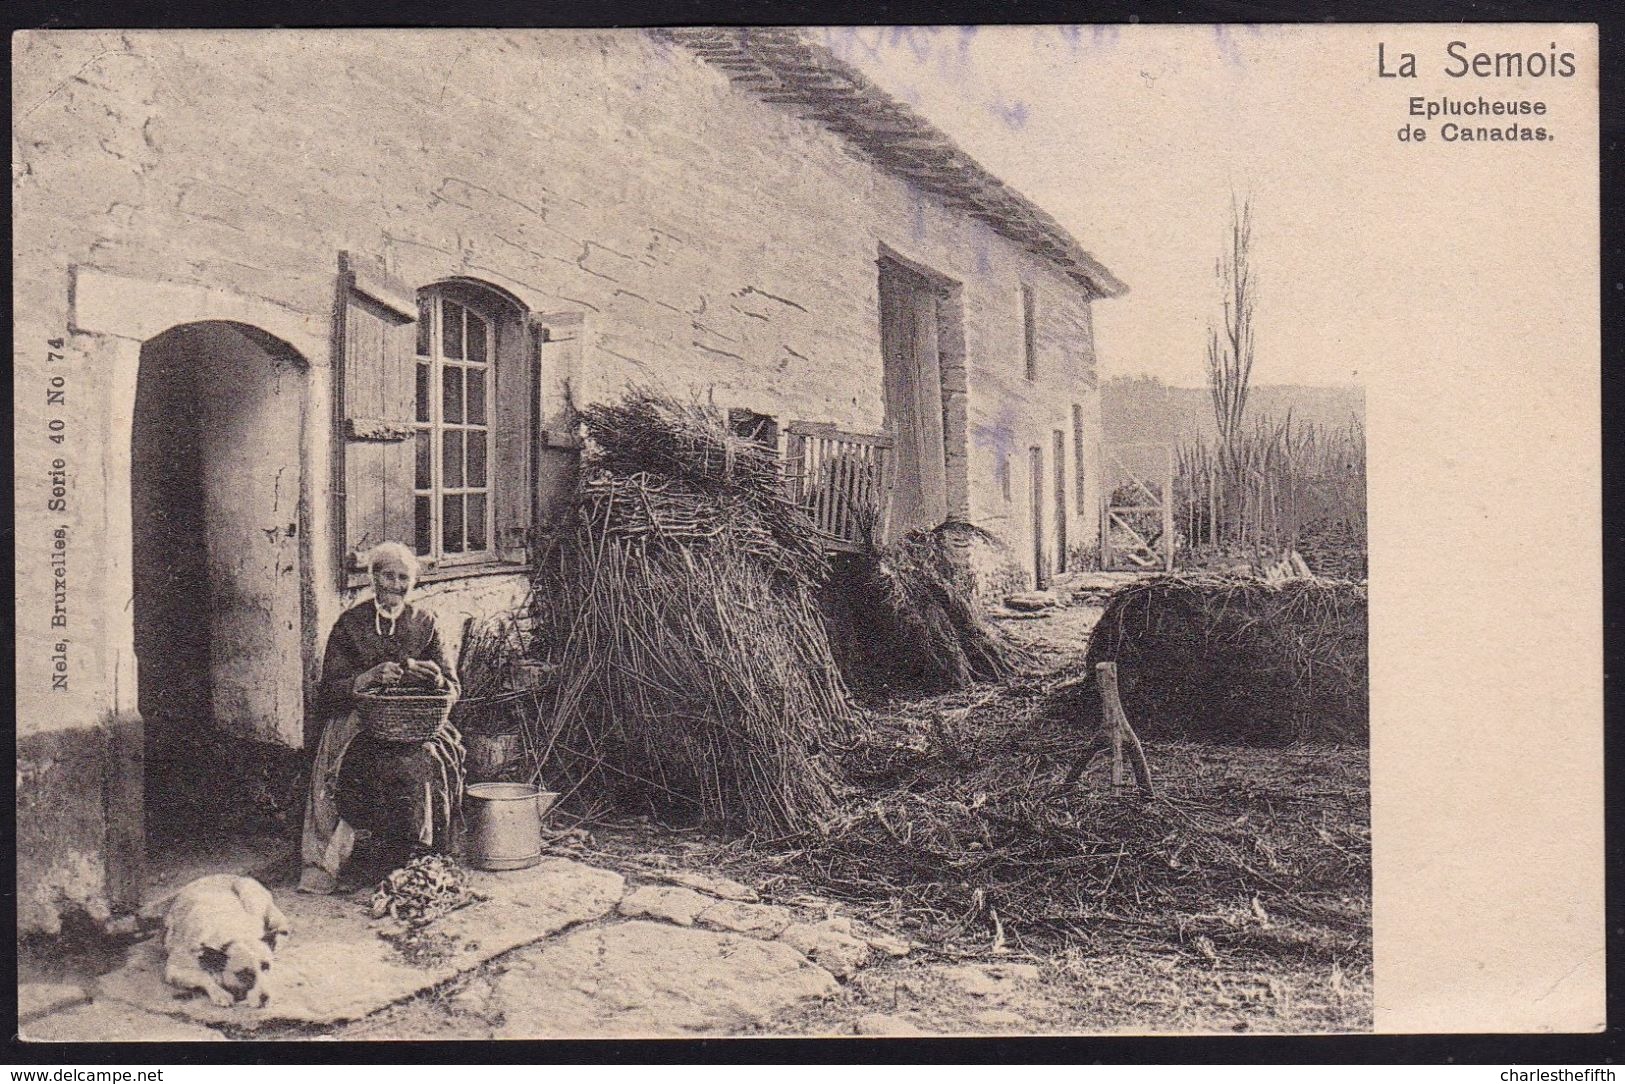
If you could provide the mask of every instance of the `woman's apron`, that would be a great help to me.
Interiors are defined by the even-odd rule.
[[[356,712],[329,720],[323,731],[312,770],[301,844],[302,864],[300,891],[326,894],[336,890],[341,869],[350,856],[359,834],[339,813],[338,791],[343,758],[362,729]],[[424,812],[415,834],[420,845],[449,847],[460,808],[465,776],[465,755],[459,733],[447,722],[440,733],[420,746],[437,771],[440,794],[434,794],[435,783],[424,783],[424,793],[419,808]]]
[[[358,715],[353,711],[346,716],[328,719],[318,745],[309,787],[302,836],[302,869],[299,891],[315,893],[330,893],[336,890],[339,872],[353,849],[357,833],[339,816],[337,796],[339,772],[344,754],[361,729]]]

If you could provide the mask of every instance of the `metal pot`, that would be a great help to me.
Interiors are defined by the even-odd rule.
[[[465,792],[464,811],[467,824],[467,859],[472,866],[488,870],[511,870],[531,867],[541,859],[541,827],[543,817],[560,795],[556,792],[544,791],[531,784],[509,783],[479,783],[468,786]]]

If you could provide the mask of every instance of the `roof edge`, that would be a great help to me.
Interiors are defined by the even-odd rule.
[[[794,28],[693,27],[651,29],[650,34],[683,46],[762,100],[783,104],[837,135],[863,158],[940,198],[946,205],[985,222],[997,232],[1051,263],[1097,298],[1121,297],[1129,288],[1083,247],[1061,224],[1030,199],[1010,187],[957,146],[950,137],[829,50]]]

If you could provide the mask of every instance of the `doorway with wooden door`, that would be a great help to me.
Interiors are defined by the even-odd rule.
[[[1057,574],[1065,573],[1068,569],[1067,495],[1065,471],[1065,438],[1062,430],[1053,430],[1054,516],[1055,553],[1054,568]]]
[[[948,512],[947,460],[944,429],[942,334],[938,319],[943,286],[898,260],[883,256],[879,261],[879,297],[881,342],[883,358],[886,426],[896,445],[891,461],[884,535],[893,540],[916,528],[931,529],[943,522]]]
[[[1030,511],[1032,549],[1035,589],[1042,590],[1048,586],[1050,575],[1045,543],[1044,501],[1045,479],[1043,460],[1043,449],[1039,444],[1029,447]]]

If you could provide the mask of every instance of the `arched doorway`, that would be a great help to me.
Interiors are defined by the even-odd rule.
[[[286,343],[247,324],[213,321],[176,326],[144,342],[141,351],[131,440],[132,608],[138,708],[143,721],[148,855],[221,834],[271,829],[260,814],[267,774],[294,770],[302,740],[306,654],[305,512],[302,494],[307,375],[305,361]]]

